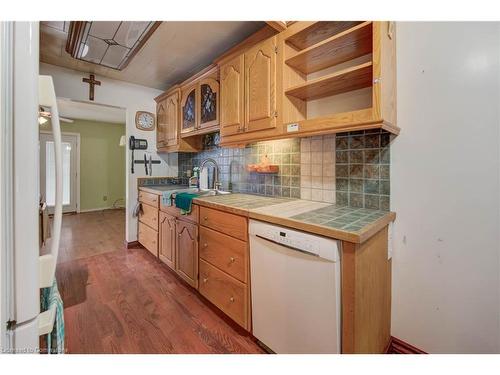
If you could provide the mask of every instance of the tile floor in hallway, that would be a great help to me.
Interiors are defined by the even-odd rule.
[[[64,216],[61,243],[61,249],[56,273],[60,292],[63,300],[66,330],[66,347],[68,353],[263,353],[260,347],[247,335],[230,324],[204,302],[197,292],[186,285],[171,271],[143,248],[124,249],[125,214],[123,210],[104,211]]]

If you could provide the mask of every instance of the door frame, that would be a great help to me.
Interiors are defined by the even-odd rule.
[[[77,174],[75,184],[76,184],[75,189],[76,209],[76,213],[81,213],[80,204],[80,150],[81,138],[80,133],[72,132],[61,132],[61,136],[76,136],[76,162],[75,160],[76,166],[76,172]],[[52,131],[40,130],[39,134],[52,135]]]

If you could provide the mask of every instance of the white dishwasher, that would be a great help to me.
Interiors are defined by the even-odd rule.
[[[250,220],[249,228],[250,236],[250,257],[253,336],[275,353],[341,353],[340,314],[340,261],[338,241],[253,220]]]

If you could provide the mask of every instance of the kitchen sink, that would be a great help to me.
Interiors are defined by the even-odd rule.
[[[207,196],[226,195],[231,194],[231,192],[227,191],[212,189],[208,189],[210,190],[200,190],[195,193],[198,194],[203,197]]]

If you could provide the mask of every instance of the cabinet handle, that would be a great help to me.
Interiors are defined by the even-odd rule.
[[[230,257],[230,262],[233,263],[235,262],[235,258],[234,257]]]
[[[230,302],[234,302],[234,300],[235,302],[234,297],[230,297],[230,300],[229,298]]]

